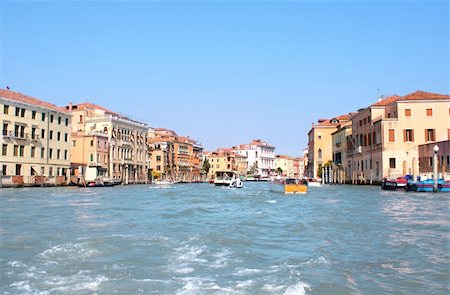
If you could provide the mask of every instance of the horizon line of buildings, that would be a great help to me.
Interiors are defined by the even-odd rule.
[[[450,96],[421,91],[417,91],[403,96],[396,95],[382,98],[369,106],[347,114],[328,119],[319,119],[308,132],[308,138],[306,174],[310,177],[322,178],[322,167],[327,166],[333,167],[333,182],[370,183],[379,183],[384,178],[395,178],[407,175],[429,177],[432,170],[434,153],[433,148],[436,144],[439,148],[438,153],[440,177],[450,179],[450,108]]]
[[[204,152],[201,144],[189,137],[180,136],[174,131],[163,128],[155,128],[122,114],[92,103],[67,104],[64,108],[8,89],[0,89],[0,109],[2,129],[0,136],[2,149],[0,164],[0,185],[38,185],[51,184],[60,185],[79,178],[91,180],[102,178],[108,178],[114,181],[120,181],[125,184],[146,183],[155,178],[191,182],[204,181],[212,177],[217,170],[236,170],[243,174],[251,173],[259,177],[269,177],[278,166],[283,167],[284,174],[297,177],[303,174],[299,169],[299,159],[287,156],[274,156],[275,148],[260,140],[254,140],[250,143],[238,145],[229,150],[223,149],[208,153]],[[210,165],[210,171],[203,171],[203,165],[206,160]]]

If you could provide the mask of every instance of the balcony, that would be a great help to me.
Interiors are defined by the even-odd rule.
[[[4,138],[9,138],[21,140],[26,140],[28,138],[28,134],[26,133],[20,132],[16,132],[4,130],[2,130],[3,139]]]

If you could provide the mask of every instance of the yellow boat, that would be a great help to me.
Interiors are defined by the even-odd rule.
[[[286,194],[303,194],[307,193],[308,187],[307,182],[306,180],[291,178],[287,178],[283,179],[276,179],[272,181],[276,191],[285,193]]]

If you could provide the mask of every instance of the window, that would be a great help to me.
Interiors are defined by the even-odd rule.
[[[7,165],[2,165],[2,171],[3,175],[7,175]]]
[[[41,138],[44,139],[45,137],[45,129],[41,129]]]
[[[60,149],[57,149],[57,159],[60,159]]]
[[[90,161],[93,162],[94,157],[92,153],[90,155]]]
[[[76,147],[76,140],[73,140],[73,147]]]
[[[362,120],[359,121],[359,126],[362,126]]]
[[[396,167],[396,159],[394,158],[389,158],[389,166],[391,169],[395,169]]]
[[[59,115],[58,120],[58,124],[61,124],[61,121],[62,119]]]
[[[156,168],[156,170],[160,171],[161,169],[161,165],[157,165]]]
[[[3,123],[3,129],[2,134],[4,135],[8,135],[8,123]]]
[[[366,118],[363,119],[363,123],[365,126],[366,122]]]
[[[410,117],[411,115],[411,109],[405,109],[405,115],[406,117]]]
[[[21,109],[21,117],[25,117],[25,109]]]
[[[61,132],[57,132],[57,140],[60,141],[61,139]]]
[[[44,158],[45,156],[45,148],[41,148],[41,158]]]
[[[66,132],[64,136],[64,141],[67,142],[68,142],[68,135]]]
[[[22,146],[19,146],[19,156],[22,157],[24,156],[24,146],[20,145]]]
[[[405,129],[404,132],[404,142],[414,142],[414,130],[412,129]]]
[[[49,150],[49,159],[52,159],[53,150],[51,147]]]
[[[435,141],[435,130],[433,129],[426,129],[425,132],[425,141]]]
[[[36,119],[36,111],[33,110],[32,113],[32,119]]]
[[[161,156],[159,155],[156,156],[156,161],[161,161]]]
[[[22,165],[20,164],[16,164],[16,174],[14,175],[21,175],[21,171]]]
[[[45,117],[46,117],[44,112],[43,114],[42,112],[41,120],[44,121],[45,121]]]
[[[64,150],[64,159],[67,160],[68,155],[68,151],[66,150]]]
[[[50,115],[50,123],[53,123],[54,116],[52,115]]]
[[[54,131],[50,130],[49,137],[50,140],[54,139],[53,138],[53,132]]]
[[[53,176],[53,167],[49,167],[49,176]]]
[[[395,130],[393,129],[389,129],[389,142],[395,142]]]
[[[79,123],[82,123],[83,121],[83,117],[81,114],[79,117]]]
[[[320,149],[318,149],[318,159],[322,159],[322,150]]]
[[[429,162],[428,160],[429,166],[430,167],[434,166],[433,165],[433,157],[429,157]]]
[[[65,120],[65,126],[68,126],[69,122],[69,120],[67,117]]]
[[[9,106],[8,105],[4,105],[4,114],[9,114]]]
[[[36,128],[34,127],[32,127],[31,139],[37,139],[36,136]]]
[[[90,142],[90,146],[94,146],[94,141],[92,139]]]
[[[430,109],[426,109],[426,115],[428,116],[432,116],[433,114],[433,110],[429,108]]]
[[[7,147],[8,145],[7,144],[3,144],[2,147],[2,156],[7,156]]]
[[[35,150],[36,148],[35,147],[31,147],[31,157],[34,158],[35,156]]]
[[[18,145],[14,145],[13,152],[13,156],[17,157],[18,155]]]
[[[20,112],[20,108],[16,107],[15,110],[15,116],[19,116]]]

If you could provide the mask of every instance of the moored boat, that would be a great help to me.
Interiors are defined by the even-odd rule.
[[[318,180],[314,178],[308,178],[307,181],[308,186],[311,187],[318,187],[322,186],[322,183]]]
[[[406,192],[407,191],[428,192],[433,192],[434,190],[434,180],[432,179],[427,179],[423,181],[414,182],[412,181],[408,181],[405,187]],[[438,179],[438,192],[450,192],[450,182],[445,180],[441,178],[442,179]]]
[[[381,189],[386,190],[392,190],[401,189],[405,189],[406,186],[409,179],[408,179],[405,177],[399,177],[395,179],[389,178],[384,178],[382,181],[381,185]]]
[[[273,185],[275,191],[280,192],[287,194],[295,194],[299,193],[302,194],[307,193],[308,187],[307,181],[302,179],[290,178],[276,178],[271,182]]]

